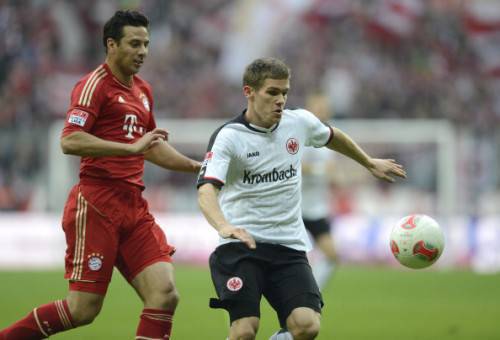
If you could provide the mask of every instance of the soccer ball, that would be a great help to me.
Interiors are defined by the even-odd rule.
[[[396,259],[403,265],[410,268],[417,269],[424,268],[429,266],[436,262],[443,252],[444,246],[444,235],[438,223],[429,216],[421,214],[417,214],[404,217],[393,227],[390,237],[390,244],[391,250]]]

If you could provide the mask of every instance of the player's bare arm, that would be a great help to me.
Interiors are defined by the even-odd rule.
[[[149,148],[145,153],[145,159],[148,161],[166,169],[177,171],[197,173],[199,172],[201,167],[201,163],[197,161],[191,159],[185,156],[179,152],[165,140],[162,140],[154,147]]]
[[[63,153],[68,154],[87,157],[120,156],[143,153],[168,137],[167,131],[160,129],[156,129],[145,134],[133,144],[122,143],[105,140],[83,131],[76,131],[61,138],[61,146]]]
[[[385,180],[389,182],[395,182],[394,176],[406,178],[406,172],[403,166],[395,162],[395,159],[376,159],[372,158],[344,132],[337,128],[333,128],[334,136],[327,147],[333,150],[343,154],[349,157],[365,167],[377,178]]]
[[[250,249],[255,249],[256,245],[255,241],[251,235],[243,228],[233,226],[226,220],[219,205],[218,200],[219,189],[210,183],[206,183],[198,188],[198,201],[200,208],[208,222],[214,227],[222,238],[231,238],[238,239],[247,245]]]

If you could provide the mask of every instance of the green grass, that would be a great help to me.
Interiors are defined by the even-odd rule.
[[[322,320],[322,328],[319,340],[395,339],[437,340],[500,340],[500,274],[484,276],[468,272],[447,271],[442,272],[428,271],[414,271],[380,268],[342,267],[324,291],[325,307]],[[224,340],[227,333],[227,318],[224,311],[208,309],[208,298],[214,295],[208,271],[204,268],[183,266],[176,266],[176,280],[182,298],[175,317],[173,339],[184,340]],[[0,329],[23,316],[34,307],[64,296],[67,288],[61,272],[0,272],[0,286],[4,294],[0,299]],[[134,292],[116,272],[102,311],[92,325],[54,336],[55,339],[133,339],[138,317],[142,307]],[[263,303],[261,324],[257,339],[266,339],[278,328],[274,313],[267,304]]]

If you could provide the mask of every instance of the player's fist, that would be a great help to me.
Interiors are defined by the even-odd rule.
[[[166,130],[157,128],[144,134],[141,138],[131,145],[131,153],[134,154],[144,153],[156,145],[168,139],[168,133]]]
[[[377,178],[385,180],[389,182],[395,182],[393,176],[397,176],[402,178],[406,178],[406,172],[403,166],[397,163],[396,163],[394,159],[371,159],[371,165],[369,169],[373,176],[377,177]]]
[[[247,245],[250,249],[255,249],[256,247],[256,243],[253,237],[243,228],[235,227],[231,225],[227,226],[225,226],[218,230],[219,234],[222,238],[232,238],[237,239],[241,241]]]

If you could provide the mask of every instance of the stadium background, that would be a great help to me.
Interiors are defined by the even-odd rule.
[[[151,20],[151,50],[140,76],[152,83],[155,94],[156,117],[171,131],[171,142],[192,157],[202,158],[211,132],[218,123],[239,113],[245,105],[240,78],[243,67],[257,56],[278,56],[292,67],[292,86],[288,106],[305,106],[309,94],[322,92],[330,102],[333,123],[343,128],[375,155],[395,157],[408,168],[409,179],[389,187],[368,177],[359,166],[336,156],[337,169],[332,184],[331,214],[337,218],[334,231],[343,266],[325,291],[324,331],[319,339],[432,339],[500,339],[500,330],[495,325],[500,315],[499,289],[500,253],[500,96],[500,4],[495,1],[421,0],[257,0],[126,1],[0,0],[0,286],[6,294],[0,297],[0,328],[21,316],[32,307],[63,295],[66,288],[61,273],[65,238],[60,230],[61,209],[69,186],[76,180],[78,159],[61,155],[56,145],[74,81],[103,61],[101,26],[117,8],[141,8]],[[183,298],[173,331],[177,339],[223,339],[226,322],[222,313],[208,310],[205,300],[213,294],[205,259],[216,243],[216,236],[199,215],[195,198],[194,177],[175,174],[148,166],[146,174],[146,196],[168,236],[178,248],[178,282]],[[399,217],[412,212],[426,213],[439,220],[447,236],[446,252],[435,267],[422,272],[406,271],[394,263],[386,239],[391,226]],[[137,300],[117,275],[102,314],[96,324],[60,339],[130,339],[139,309]],[[266,306],[262,324],[262,340],[278,326]]]

